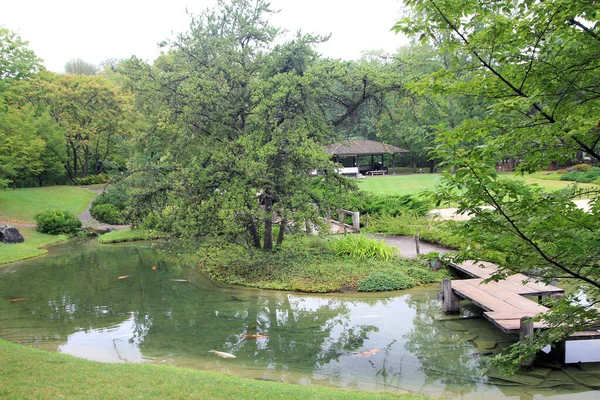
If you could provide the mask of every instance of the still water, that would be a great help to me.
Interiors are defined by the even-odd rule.
[[[600,393],[584,385],[600,377],[600,367],[590,366],[555,370],[544,368],[510,378],[486,371],[484,361],[517,339],[503,334],[482,318],[446,319],[437,300],[438,284],[410,290],[375,294],[305,295],[296,293],[255,290],[218,285],[206,278],[200,271],[154,249],[149,244],[99,245],[95,240],[76,240],[53,248],[48,256],[13,264],[0,270],[0,338],[52,351],[58,351],[93,360],[111,362],[147,362],[223,372],[245,377],[364,390],[419,393],[443,398],[598,399]],[[236,359],[224,359],[210,353],[211,349],[234,354]],[[262,335],[255,339],[244,335]],[[10,303],[17,297],[25,300]]]

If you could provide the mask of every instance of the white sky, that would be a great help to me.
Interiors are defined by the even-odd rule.
[[[215,4],[216,0],[104,0],[100,1],[80,0],[3,0],[0,9],[0,25],[18,33],[34,52],[43,59],[47,69],[57,72],[63,72],[65,63],[73,58],[80,58],[89,63],[97,64],[108,58],[128,58],[134,55],[150,62],[159,55],[158,42],[172,37],[174,33],[185,31],[189,25],[189,17],[186,13],[186,8],[190,13],[199,14],[202,10]],[[325,35],[332,33],[330,41],[319,46],[318,51],[330,58],[357,59],[363,50],[381,49],[392,53],[399,47],[406,44],[407,40],[389,30],[400,17],[401,2],[397,0],[271,0],[272,7],[282,11],[272,19],[273,24],[294,33],[300,29],[304,32]]]

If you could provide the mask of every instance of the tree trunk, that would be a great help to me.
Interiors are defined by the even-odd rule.
[[[89,145],[85,145],[84,148],[84,158],[83,173],[82,177],[87,177],[89,174],[89,158],[90,154]]]
[[[280,227],[278,237],[276,242],[279,247],[282,243],[284,238],[285,230],[287,226],[287,220],[283,219],[282,219],[280,223]]]
[[[268,195],[264,197],[264,210],[265,214],[264,221],[264,232],[263,249],[268,250],[273,250],[272,221],[272,198]]]
[[[76,147],[74,143],[72,142],[71,141],[71,145],[73,153],[73,176],[70,178],[77,178],[78,176],[78,161]]]
[[[252,217],[250,217],[249,220],[248,225],[248,229],[252,239],[255,248],[256,248],[260,249],[261,247],[260,238],[257,230],[256,225]]]

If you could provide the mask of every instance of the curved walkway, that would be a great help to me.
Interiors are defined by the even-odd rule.
[[[102,223],[94,219],[90,212],[94,198],[90,202],[84,212],[77,216],[82,223],[82,228],[92,228],[96,230],[122,230],[128,227],[130,225],[114,225],[110,224]],[[104,190],[91,189],[87,188],[85,190],[90,190],[98,195],[103,194]]]
[[[417,256],[416,247],[414,237],[410,236],[384,235],[378,234],[368,235],[378,240],[384,240],[386,244],[393,246],[399,249],[402,256],[406,258],[416,258]],[[446,253],[452,251],[452,249],[420,240],[419,245],[421,255],[435,252]]]
[[[457,213],[458,208],[442,208],[438,209],[434,209],[429,212],[430,215],[436,215],[442,220],[447,220],[462,221],[467,220],[471,218],[471,214],[461,214]],[[581,200],[573,200],[576,206],[586,212],[590,211],[590,199],[583,199]],[[481,208],[488,209],[492,209],[492,206],[485,206]]]

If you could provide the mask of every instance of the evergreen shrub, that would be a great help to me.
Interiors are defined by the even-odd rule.
[[[357,291],[366,292],[372,292],[409,289],[415,286],[415,281],[410,277],[401,272],[395,271],[396,272],[378,271],[372,273],[365,279],[358,282]]]
[[[82,223],[73,213],[65,210],[45,210],[34,216],[34,218],[37,224],[36,228],[40,233],[55,234],[53,235],[61,234],[74,235],[81,229]]]
[[[104,223],[118,225],[123,223],[123,215],[121,211],[117,207],[112,204],[101,204],[93,207],[90,211],[92,216],[97,220]]]

